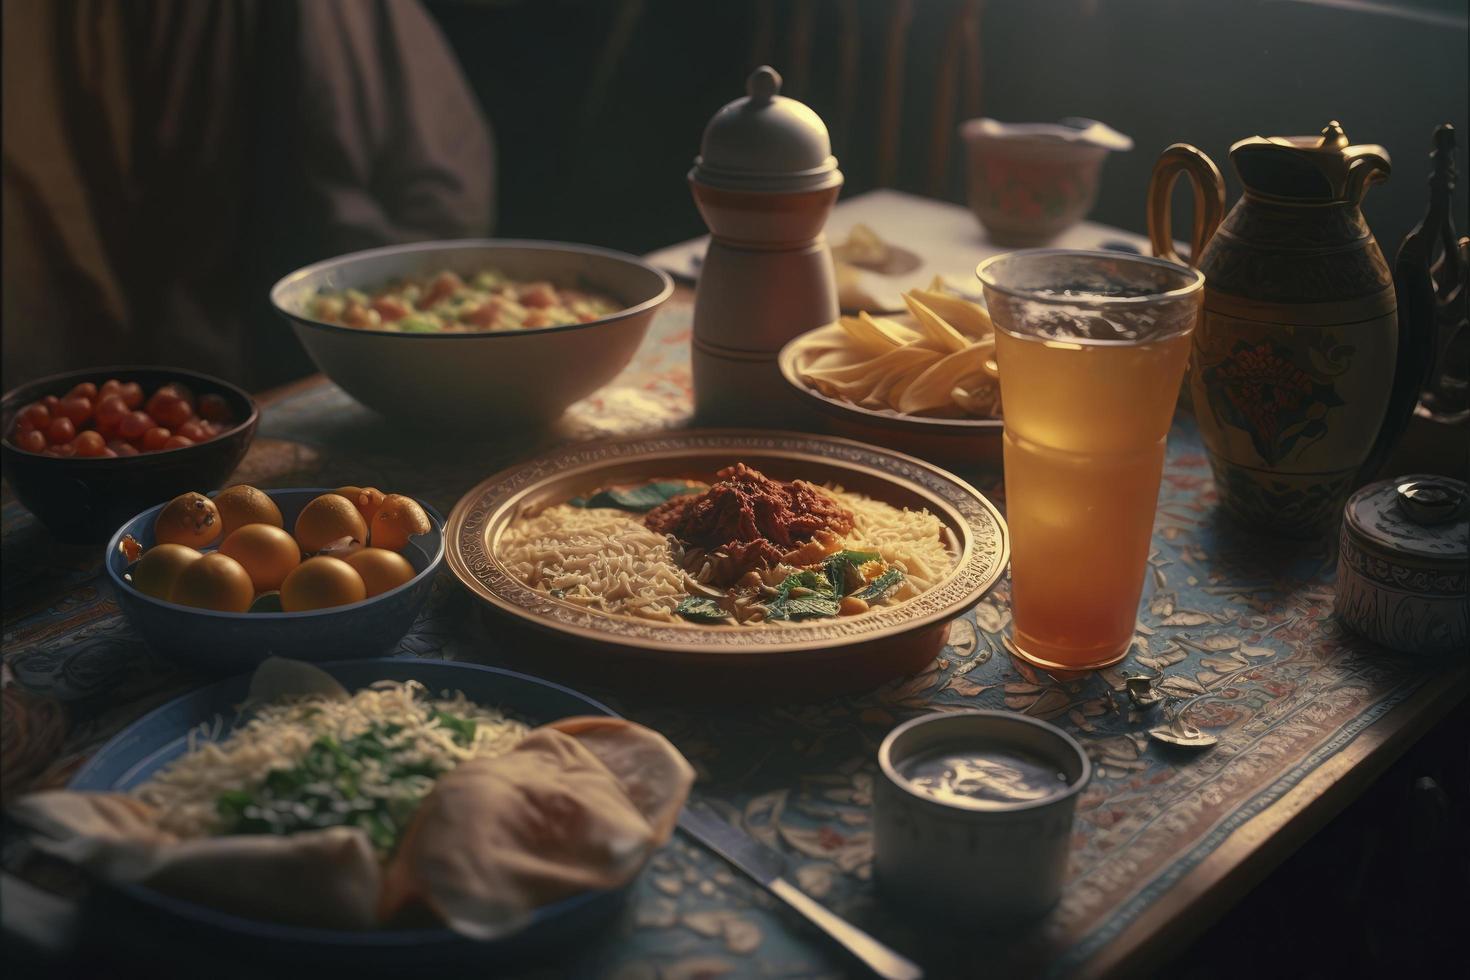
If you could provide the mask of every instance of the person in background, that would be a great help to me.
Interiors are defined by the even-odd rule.
[[[6,388],[45,374],[89,365],[155,363],[201,369],[258,390],[313,370],[287,325],[270,311],[267,292],[274,281],[297,266],[344,252],[403,241],[487,235],[494,215],[494,157],[490,129],[442,36],[415,0],[5,0],[3,30],[3,375]]]

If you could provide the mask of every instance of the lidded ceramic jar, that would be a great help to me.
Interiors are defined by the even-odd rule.
[[[1470,656],[1470,494],[1465,483],[1448,477],[1411,475],[1367,485],[1348,499],[1341,531],[1335,613],[1346,626],[1374,641],[1405,653]]]
[[[747,80],[747,95],[718,110],[705,129],[700,153],[687,177],[697,206],[711,232],[711,242],[700,270],[695,302],[693,356],[696,414],[706,424],[777,425],[788,423],[798,404],[781,379],[775,360],[780,349],[795,336],[835,320],[839,314],[833,263],[823,230],[843,181],[824,123],[808,106],[779,94],[781,79],[777,71],[762,65]]]

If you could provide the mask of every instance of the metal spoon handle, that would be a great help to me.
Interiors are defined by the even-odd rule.
[[[768,883],[769,890],[862,962],[875,974],[885,980],[921,980],[924,974],[919,966],[835,914],[808,896],[783,878],[777,877]]]

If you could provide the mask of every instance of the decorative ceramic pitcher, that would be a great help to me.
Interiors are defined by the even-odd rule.
[[[1191,258],[1206,277],[1204,310],[1193,340],[1190,381],[1195,411],[1223,506],[1250,527],[1297,537],[1316,537],[1336,529],[1346,497],[1380,465],[1405,426],[1418,394],[1417,368],[1432,332],[1427,323],[1400,323],[1399,308],[1422,309],[1420,303],[1399,303],[1389,266],[1358,208],[1368,187],[1387,178],[1391,162],[1382,146],[1351,144],[1335,120],[1314,137],[1253,137],[1233,144],[1229,155],[1246,191],[1222,223],[1224,184],[1219,170],[1206,154],[1184,143],[1167,148],[1155,166],[1149,192],[1149,230],[1156,255],[1177,261],[1170,226],[1169,197],[1179,175],[1192,179],[1195,203]]]

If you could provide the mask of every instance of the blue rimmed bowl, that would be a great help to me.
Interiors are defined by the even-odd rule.
[[[89,922],[102,931],[99,941],[116,942],[119,956],[143,946],[149,955],[193,966],[210,958],[251,967],[257,971],[329,977],[351,973],[373,976],[428,975],[448,969],[454,975],[484,975],[487,968],[551,956],[566,949],[566,942],[613,919],[625,903],[631,887],[583,892],[536,908],[522,931],[493,941],[472,941],[444,927],[347,931],[304,927],[251,919],[162,893],[142,885],[106,885],[98,889]],[[96,792],[129,792],[184,754],[201,726],[218,727],[216,738],[226,738],[245,718],[236,709],[248,698],[249,674],[222,680],[174,699],[133,722],[98,750],[70,781],[69,789]],[[513,671],[472,664],[413,658],[324,662],[321,667],[352,692],[383,680],[416,680],[432,691],[453,690],[482,705],[498,708],[534,726],[576,714],[616,716],[610,708],[574,690]],[[162,948],[153,937],[169,936]]]
[[[182,665],[214,673],[246,671],[272,655],[314,662],[389,654],[411,627],[427,600],[445,552],[442,515],[424,501],[418,501],[430,519],[431,531],[412,538],[403,552],[418,574],[400,587],[352,604],[303,612],[220,612],[175,604],[140,593],[124,577],[130,566],[119,545],[128,534],[147,548],[155,543],[153,527],[166,501],[135,516],[113,534],[104,556],[106,571],[121,610],[129,622],[154,651]],[[265,491],[279,508],[288,531],[308,502],[334,488],[297,488]]]

